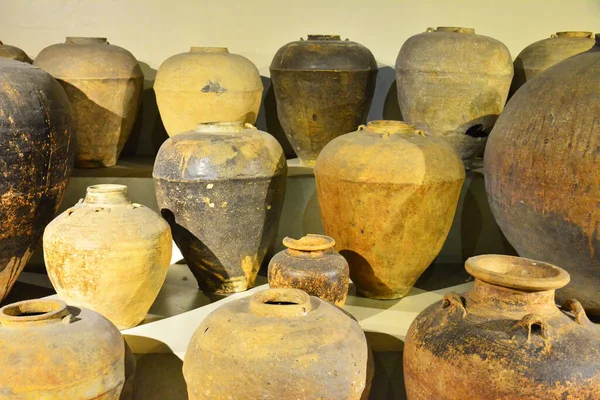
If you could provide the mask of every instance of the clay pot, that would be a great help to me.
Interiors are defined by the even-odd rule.
[[[30,64],[33,62],[25,52],[19,48],[14,46],[4,44],[1,40],[0,43],[0,57],[18,61],[25,62]]]
[[[328,144],[321,153],[315,166],[317,193],[325,232],[336,240],[336,248],[349,262],[350,276],[360,294],[377,299],[394,299],[404,297],[419,277],[439,253],[451,227],[465,175],[464,168],[459,158],[449,145],[438,139],[426,137],[412,126],[398,121],[373,121],[355,132],[339,137]]]
[[[271,135],[239,122],[229,123],[199,124],[196,130],[171,137],[161,146],[155,162],[153,174],[158,204],[165,219],[170,223],[175,241],[202,290],[209,292],[229,293],[243,291],[253,286],[259,269],[267,251],[275,241],[284,198],[287,170],[286,161],[281,146]]]
[[[475,34],[475,30],[467,28],[440,27],[409,38],[402,46],[396,62],[397,87],[400,110],[405,121],[424,131],[428,135],[441,137],[453,146],[463,160],[466,167],[470,168],[478,153],[484,148],[487,137],[506,102],[513,75],[513,66],[510,53],[504,44],[492,38]]]
[[[222,122],[238,122],[255,124],[261,103],[263,87],[258,69],[251,61],[240,55],[229,53],[227,48],[211,47],[192,47],[188,53],[177,54],[164,61],[157,72],[154,88],[161,117],[168,134],[172,136],[195,129],[197,123]]]
[[[3,88],[0,92],[0,162],[0,220],[4,223],[0,235],[0,302],[5,298],[36,247],[45,227],[55,217],[72,170],[74,147],[72,143],[72,111],[65,92],[55,79],[40,69],[22,62],[0,58],[0,80]]]
[[[519,399],[600,399],[600,332],[588,319],[581,305],[575,300],[568,300],[559,310],[554,301],[554,291],[569,282],[569,274],[552,264],[510,256],[486,255],[469,258],[466,263],[466,270],[476,279],[473,288],[462,296],[452,292],[420,313],[409,328],[404,345],[404,377],[408,400]]]
[[[117,328],[105,318],[93,311],[72,307],[59,300],[40,299],[24,301],[8,305],[0,309],[0,362],[2,366],[2,374],[0,378],[1,399],[35,400],[40,399],[56,400],[71,399],[127,400],[132,398],[132,388],[135,369],[135,359]]]
[[[373,372],[371,355],[364,333],[354,318],[335,306],[297,289],[270,289],[256,293],[252,296],[230,302],[220,307],[204,319],[194,334],[185,354],[183,372],[187,384],[189,400],[211,399],[218,400],[235,398],[239,400],[270,399],[322,399],[367,400]]]
[[[343,306],[347,297],[349,282],[349,269],[348,264],[344,258],[333,250],[335,243],[334,239],[327,236],[310,234],[297,240],[286,237],[282,243],[288,248],[276,254],[271,260],[268,267],[268,281],[271,288],[296,288],[304,291],[311,295],[333,303],[339,306]]]
[[[600,111],[600,43],[591,50],[574,56],[548,69],[519,89],[508,104],[492,133],[485,155],[486,189],[491,209],[498,224],[508,240],[521,256],[542,260],[562,266],[571,274],[571,283],[558,293],[559,301],[577,297],[591,316],[600,317],[600,258],[598,230],[600,211],[597,206],[600,201],[598,158],[600,154],[600,125],[596,122]]]
[[[102,314],[120,329],[126,329],[137,325],[144,319],[164,283],[172,255],[172,238],[169,226],[158,214],[144,206],[130,201],[127,195],[127,185],[101,184],[88,187],[86,197],[60,215],[47,226],[43,238],[44,258],[49,277],[59,296],[69,304],[89,308]]]
[[[141,93],[144,77],[138,62],[130,52],[120,47],[109,44],[106,38],[68,37],[64,44],[56,44],[43,49],[35,59],[34,64],[50,73],[62,84],[69,97],[73,108],[77,138],[76,147],[76,166],[83,168],[106,167],[114,166],[131,132],[141,100]]]
[[[563,60],[572,56],[588,50],[594,46],[594,36],[592,32],[572,31],[567,31],[554,34],[548,39],[538,41],[526,47],[517,57],[514,62],[514,76],[511,88],[511,95],[526,82],[541,72]]]
[[[365,123],[374,93],[376,77],[378,68],[373,54],[365,47],[357,43],[346,40],[342,41],[338,35],[308,35],[308,39],[289,43],[278,50],[270,66],[270,71],[276,102],[279,120],[301,163],[305,165],[314,165],[318,155],[325,145],[333,139],[354,129],[359,125]]]

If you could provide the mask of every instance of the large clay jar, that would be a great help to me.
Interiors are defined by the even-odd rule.
[[[260,107],[263,89],[262,81],[257,67],[243,56],[229,53],[227,48],[209,47],[192,47],[190,52],[175,55],[164,61],[157,72],[154,88],[161,117],[168,134],[172,136],[189,131],[194,130],[198,123],[227,122],[255,123]]]
[[[346,300],[349,284],[349,269],[347,261],[339,254],[334,251],[335,242],[332,237],[310,234],[297,240],[286,237],[282,243],[288,248],[280,252],[271,259],[268,268],[268,281],[271,288],[295,288],[303,290],[309,294],[331,302],[339,306],[343,306]]]
[[[30,64],[33,62],[25,52],[19,48],[14,46],[4,44],[1,40],[0,42],[0,57],[28,63]]]
[[[538,41],[526,47],[517,57],[514,62],[514,76],[511,88],[511,95],[524,84],[524,83],[548,68],[567,58],[588,50],[594,46],[594,36],[592,32],[572,31],[567,31],[554,34],[548,39]]]
[[[203,320],[191,339],[184,358],[183,373],[186,381],[190,400],[221,400],[290,399],[367,400],[373,372],[371,354],[363,331],[355,319],[337,307],[297,289],[270,289],[256,293],[252,296],[230,302],[220,307]]]
[[[76,145],[76,167],[107,167],[114,166],[131,132],[141,100],[141,93],[144,75],[136,59],[129,51],[114,45],[110,45],[105,38],[69,37],[64,44],[56,44],[43,49],[35,59],[34,64],[50,73],[62,84],[70,99],[73,108],[77,138]]]
[[[102,314],[120,329],[131,328],[142,321],[156,298],[165,280],[172,254],[172,238],[169,226],[158,214],[144,206],[130,201],[127,195],[127,186],[108,183],[88,187],[86,197],[60,215],[47,226],[43,239],[44,258],[49,277],[60,298],[72,305],[89,308]]]
[[[301,163],[307,165],[314,165],[318,155],[325,145],[333,139],[354,129],[359,125],[365,123],[374,93],[376,77],[378,68],[373,54],[365,47],[358,43],[346,40],[342,41],[338,35],[308,35],[308,39],[289,43],[278,50],[270,66],[270,72],[276,100],[277,112],[281,124]]]
[[[36,400],[40,399],[55,400],[75,399],[86,400],[127,400],[132,398],[133,381],[135,370],[135,359],[117,328],[109,321],[99,314],[90,310],[72,307],[59,300],[42,299],[25,301],[8,305],[0,309],[0,362],[2,366],[0,377],[0,400]]]
[[[563,267],[571,274],[571,283],[558,292],[559,301],[577,297],[591,316],[600,317],[600,240],[598,232],[600,221],[600,168],[600,125],[597,121],[600,110],[600,43],[591,50],[572,57],[548,69],[519,89],[509,102],[492,133],[485,155],[486,189],[491,209],[498,224],[508,240],[521,256],[546,261]]]
[[[452,145],[459,154],[468,169],[485,145],[487,137],[506,102],[513,75],[513,66],[510,52],[504,44],[492,38],[475,34],[474,29],[447,27],[440,27],[412,37],[403,44],[396,62],[397,89],[400,108],[404,120],[425,131],[427,135],[442,137]]]
[[[171,137],[161,146],[155,162],[153,174],[158,204],[165,219],[170,223],[175,241],[202,290],[209,292],[229,293],[243,291],[253,286],[259,269],[268,249],[274,244],[284,198],[287,170],[286,161],[281,147],[275,138],[268,134],[257,130],[252,125],[237,122],[199,124],[196,130]]]
[[[426,137],[412,126],[399,121],[372,121],[358,131],[339,137],[328,144],[320,154],[315,167],[317,192],[323,224],[327,234],[335,239],[337,250],[347,259],[350,269],[350,276],[358,292],[368,297],[380,299],[394,299],[404,297],[419,277],[439,253],[451,227],[465,175],[463,164],[451,147],[439,139]]]
[[[569,274],[552,264],[510,256],[486,255],[469,258],[466,263],[466,270],[476,279],[473,288],[463,295],[451,292],[418,315],[409,328],[404,344],[404,378],[408,400],[477,400],[500,399],[526,400],[600,399],[600,330],[589,321],[581,305],[575,300],[568,300],[560,309],[555,305],[554,291],[569,282]]]
[[[0,58],[0,143],[0,220],[4,223],[0,235],[0,302],[5,298],[36,247],[46,225],[55,217],[72,170],[74,148],[72,138],[72,113],[68,98],[59,83],[43,70],[22,62]]]

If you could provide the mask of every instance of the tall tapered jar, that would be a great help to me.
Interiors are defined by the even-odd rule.
[[[0,58],[0,80],[2,87],[0,91],[0,185],[0,219],[3,223],[3,228],[0,232],[0,302],[6,297],[37,245],[47,224],[55,217],[72,170],[74,147],[72,135],[72,113],[68,98],[60,84],[45,71],[22,62]]]
[[[139,108],[144,75],[133,54],[123,48],[109,44],[106,38],[76,37],[68,37],[65,43],[52,45],[42,50],[36,58],[33,64],[48,72],[60,82],[67,93],[73,108],[76,137],[76,167],[113,167],[131,132]]]
[[[419,277],[439,253],[450,229],[465,176],[464,167],[456,153],[448,144],[436,138],[426,137],[412,126],[398,121],[372,121],[357,131],[342,136],[329,143],[320,154],[315,167],[317,193],[324,227],[327,234],[335,239],[337,251],[347,259],[350,269],[350,276],[360,294],[377,299],[392,299],[404,297]]]
[[[170,223],[175,241],[203,291],[228,293],[243,291],[253,286],[259,269],[268,249],[273,245],[276,235],[284,198],[287,167],[282,148],[274,137],[251,126],[236,122],[199,124],[196,130],[171,137],[160,148],[153,171],[157,200],[164,218]]]
[[[270,72],[276,100],[278,117],[285,132],[302,164],[313,166],[319,153],[328,142],[341,135],[351,131],[361,124],[365,123],[374,93],[376,76],[378,68],[373,54],[361,44],[347,40],[341,40],[340,35],[308,35],[308,39],[289,43],[278,50],[270,66]]]

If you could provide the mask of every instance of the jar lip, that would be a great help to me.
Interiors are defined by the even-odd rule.
[[[341,41],[341,36],[336,34],[308,34],[307,36],[307,40],[310,41]]]
[[[443,26],[439,26],[441,27],[438,27],[433,31],[438,32],[449,32],[454,33],[471,34],[475,34],[475,29],[473,28],[459,27]]]
[[[475,278],[488,283],[500,286],[528,291],[542,291],[559,289],[567,285],[570,280],[569,274],[563,269],[550,263],[514,256],[491,254],[471,257],[466,261],[465,266],[467,272]]]
[[[295,239],[287,237],[284,238],[282,242],[289,249],[293,250],[309,252],[314,251],[322,251],[332,249],[335,245],[335,240],[329,236],[317,234],[308,234],[299,239]]]
[[[358,130],[366,130],[372,132],[386,134],[407,134],[418,133],[421,131],[417,131],[414,126],[410,124],[403,121],[389,120],[375,120],[367,122],[366,126],[360,126]]]
[[[74,36],[67,36],[65,42],[67,44],[108,44],[108,41],[106,37],[96,37]]]
[[[211,47],[195,46],[191,46],[189,52],[194,53],[210,53],[225,54],[229,53],[229,51],[227,47]]]
[[[12,325],[29,322],[48,322],[54,320],[59,320],[68,314],[67,304],[61,300],[49,299],[35,299],[22,301],[10,304],[0,308],[0,323],[4,325],[8,324]]]
[[[593,32],[587,31],[559,31],[555,33],[556,37],[563,37],[582,38],[593,38],[594,35]]]
[[[299,289],[283,288],[261,290],[251,296],[249,304],[249,311],[254,314],[266,317],[291,318],[297,318],[305,315],[312,310],[311,297],[305,292]]]
[[[87,187],[87,193],[94,193],[92,194],[101,193],[122,193],[127,191],[127,186],[120,184],[98,184],[92,185]]]

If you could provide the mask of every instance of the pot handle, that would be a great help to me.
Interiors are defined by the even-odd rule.
[[[249,123],[245,123],[244,126],[245,129],[252,130],[257,130],[257,129],[253,124]]]
[[[561,309],[564,311],[572,313],[574,317],[576,322],[581,325],[586,325],[591,323],[587,316],[585,311],[582,305],[577,300],[573,299],[568,299],[570,300],[565,301]]]
[[[514,324],[511,329],[512,332],[521,332],[526,330],[527,334],[527,342],[530,342],[532,334],[538,331],[538,329],[533,328],[538,326],[540,334],[543,339],[548,339],[550,334],[549,329],[549,324],[545,318],[535,314],[528,314],[519,321]]]
[[[467,315],[467,311],[464,305],[463,299],[460,295],[455,292],[449,292],[443,297],[441,308],[444,309],[449,309],[451,314],[459,312],[462,319]]]

